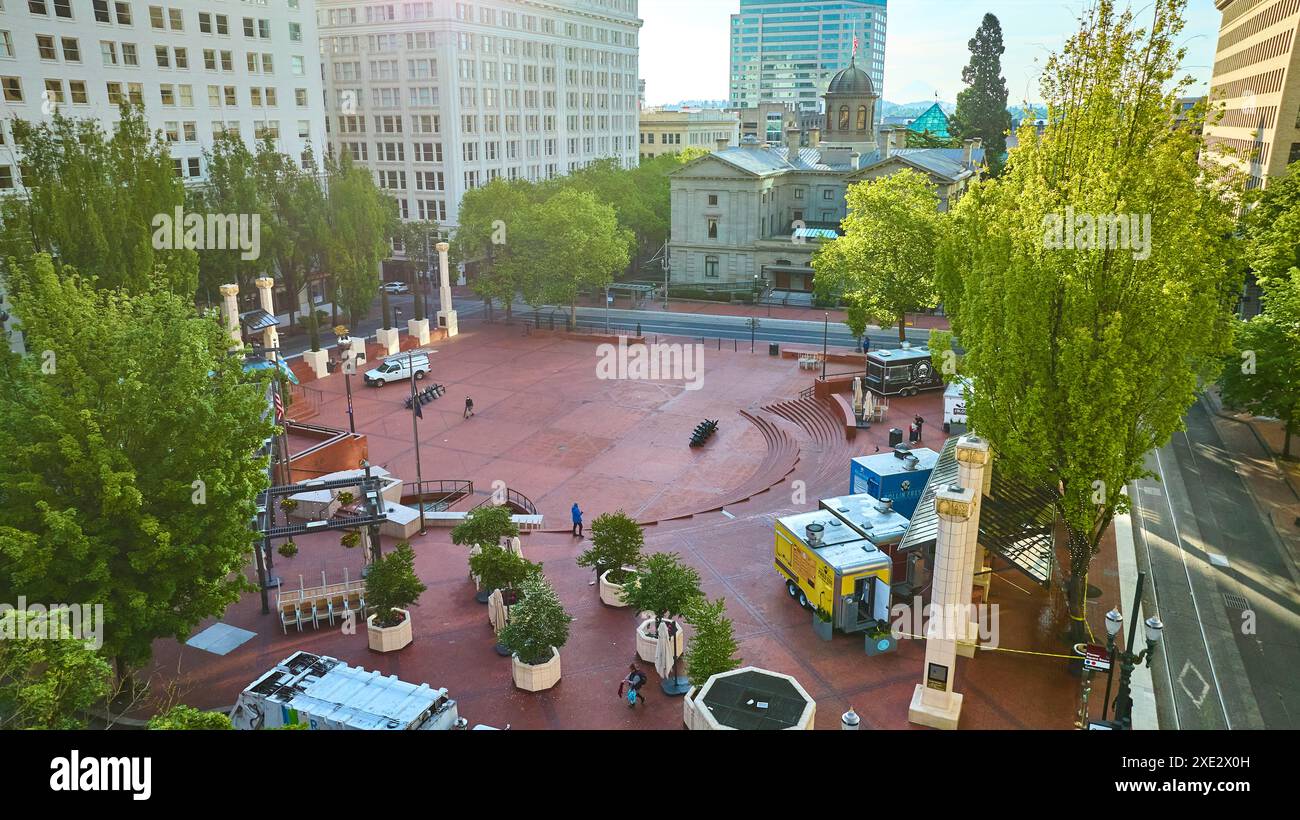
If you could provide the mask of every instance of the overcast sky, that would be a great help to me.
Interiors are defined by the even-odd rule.
[[[959,74],[969,58],[967,44],[986,12],[995,13],[1002,24],[1007,51],[1002,60],[1012,103],[1039,100],[1038,79],[1045,56],[1059,48],[1076,26],[1086,0],[889,0],[886,47],[885,96],[890,102],[903,103],[931,99],[937,91],[942,100],[954,101],[962,86]],[[739,8],[739,0],[640,0],[640,14],[645,23],[641,37],[641,77],[647,81],[647,104],[671,104],[685,99],[726,99],[729,64],[729,19]],[[1184,69],[1199,82],[1193,93],[1203,93],[1208,86],[1220,17],[1211,0],[1188,0],[1187,23],[1182,38],[1189,51]],[[1147,0],[1134,0],[1135,9],[1148,8]]]

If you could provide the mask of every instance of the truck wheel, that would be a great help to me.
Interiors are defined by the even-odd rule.
[[[373,383],[376,388],[381,388],[385,385],[385,381],[382,379],[376,379]]]
[[[422,380],[425,378],[426,374],[424,371],[416,371],[416,380]]]
[[[797,598],[799,593],[798,586],[793,581],[787,580],[787,591],[791,598]]]
[[[800,604],[802,608],[809,609],[810,605],[806,595],[801,588],[799,591],[798,598]]]

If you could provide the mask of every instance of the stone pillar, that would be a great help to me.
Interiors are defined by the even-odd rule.
[[[255,284],[258,289],[261,309],[269,314],[274,318],[276,316],[273,299],[274,278],[262,277],[255,280]],[[278,348],[278,331],[276,327],[268,327],[263,333],[263,344],[266,351],[265,356],[268,361],[274,361],[279,357]]]
[[[429,344],[430,339],[429,324],[429,320],[426,318],[421,320],[411,319],[408,320],[408,333],[412,338],[416,339],[419,346],[424,346]]]
[[[244,344],[240,326],[237,296],[239,292],[238,284],[227,284],[220,286],[219,290],[223,299],[222,312],[228,332],[232,342],[230,349],[232,351],[242,349]]]
[[[452,302],[449,273],[449,243],[441,242],[436,245],[439,257],[440,281],[440,302],[442,309],[437,312],[438,326],[446,329],[448,338],[458,335],[457,315]]]
[[[965,614],[959,604],[961,593],[963,546],[968,536],[967,529],[971,524],[975,492],[953,484],[941,490],[936,496],[936,509],[939,521],[931,599],[931,615],[927,630],[922,684],[916,686],[909,710],[909,722],[941,729],[957,729],[963,696],[954,690],[956,659],[956,629],[965,625]]]
[[[967,539],[962,548],[962,579],[960,583],[960,602],[963,611],[962,624],[967,630],[964,640],[959,640],[957,650],[962,657],[975,657],[979,635],[979,628],[972,602],[972,591],[975,574],[983,568],[982,551],[978,543],[980,515],[983,506],[982,491],[986,469],[990,457],[988,442],[971,433],[959,439],[956,450],[959,486],[973,489],[973,509],[970,524],[967,528]]]

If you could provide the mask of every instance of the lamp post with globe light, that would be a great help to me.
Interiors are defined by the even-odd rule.
[[[1121,666],[1119,689],[1114,702],[1115,720],[1123,729],[1131,728],[1132,716],[1131,675],[1138,664],[1149,663],[1162,636],[1163,624],[1157,616],[1151,616],[1144,621],[1147,648],[1136,654],[1132,651],[1137,637],[1137,618],[1133,620],[1124,651],[1117,656]],[[1106,614],[1107,648],[1111,658],[1115,659],[1115,641],[1123,627],[1123,614],[1116,608]],[[1146,573],[1138,573],[1133,610],[1135,614],[1141,603],[1141,597]],[[1105,722],[1110,696],[1114,660],[1108,678],[1102,718]]]

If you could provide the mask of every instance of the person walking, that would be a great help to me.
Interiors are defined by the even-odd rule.
[[[571,508],[571,515],[573,526],[573,535],[576,537],[583,537],[583,514],[576,501]]]
[[[645,699],[640,690],[648,679],[646,675],[638,669],[635,664],[630,664],[628,676],[620,683],[618,694],[621,699],[626,694],[629,708],[633,708],[638,701],[644,703]]]
[[[472,398],[467,397],[465,401],[465,409],[463,418],[468,419],[474,415],[474,406]]]
[[[862,342],[862,350],[864,354],[870,353],[870,339],[868,335],[864,335]]]

